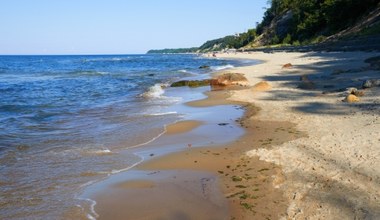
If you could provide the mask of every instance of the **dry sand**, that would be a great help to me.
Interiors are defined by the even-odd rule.
[[[266,62],[255,66],[238,68],[232,71],[244,73],[252,86],[261,81],[266,81],[272,86],[271,90],[262,92],[256,91],[252,88],[233,92],[231,100],[253,103],[262,109],[252,120],[258,120],[264,123],[268,121],[289,121],[296,124],[297,131],[305,132],[306,136],[280,144],[272,144],[247,151],[246,155],[252,158],[272,163],[280,167],[283,172],[282,182],[277,185],[289,202],[284,219],[380,219],[380,87],[365,90],[363,95],[358,103],[346,103],[342,101],[347,94],[343,91],[348,87],[360,87],[364,79],[380,78],[380,70],[372,70],[362,61],[369,57],[378,56],[380,53],[349,52],[340,53],[261,53],[239,54],[223,54],[218,57],[258,59]],[[286,63],[292,63],[292,68],[281,68]],[[302,75],[306,75],[306,84],[300,80]],[[299,88],[305,88],[310,90],[304,90]]]

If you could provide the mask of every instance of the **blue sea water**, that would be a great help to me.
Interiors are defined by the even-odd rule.
[[[250,63],[234,60],[210,59],[193,55],[107,55],[81,56],[0,56],[0,192],[0,219],[42,219],[61,215],[60,210],[71,206],[74,195],[73,189],[79,188],[97,179],[99,175],[105,175],[131,166],[142,159],[135,155],[121,155],[114,153],[125,148],[138,146],[149,141],[162,134],[164,125],[176,121],[180,116],[180,112],[166,112],[167,107],[183,101],[183,97],[165,96],[164,87],[171,82],[185,77],[198,78],[206,78],[210,72]],[[203,65],[209,65],[211,69],[198,69]]]

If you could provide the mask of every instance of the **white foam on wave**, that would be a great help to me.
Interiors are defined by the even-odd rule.
[[[175,111],[168,111],[170,112],[166,112],[156,113],[148,114],[148,116],[162,116],[166,115],[177,114],[177,112]]]
[[[142,97],[147,98],[158,98],[163,97],[163,95],[165,92],[163,88],[167,85],[164,84],[155,84],[155,85],[149,88],[148,91],[144,92],[142,95]]]
[[[89,203],[89,213],[86,213],[86,217],[90,220],[96,220],[99,216],[99,214],[95,211],[95,207],[97,203],[95,200],[88,198],[81,197],[77,196],[75,196],[75,199],[81,200]],[[132,168],[141,163],[144,159],[143,157],[136,154],[135,155],[141,158],[139,161],[125,168],[118,170],[114,170],[104,173],[108,176],[122,172],[126,171]],[[89,186],[101,181],[105,179],[103,177],[102,179],[94,180],[81,185],[80,188],[82,189]],[[84,211],[84,208],[80,205],[76,205],[79,207]]]
[[[108,149],[102,149],[100,150],[96,150],[92,152],[90,152],[94,154],[101,155],[112,154],[112,151]]]
[[[178,70],[178,72],[188,75],[195,76],[199,76],[199,74],[195,72],[187,71],[189,70],[181,69],[183,70]]]
[[[210,67],[212,70],[219,71],[221,70],[234,68],[235,66],[228,64],[229,65],[216,66],[212,66]]]
[[[106,57],[108,58],[101,58],[85,59],[81,61],[84,62],[102,62],[123,61],[128,61],[132,59],[132,57],[108,57],[110,58]]]
[[[86,217],[90,220],[96,220],[99,216],[99,214],[95,211],[95,207],[97,203],[96,201],[88,198],[76,198],[79,200],[85,201],[90,203],[90,213],[86,213]],[[82,206],[78,205],[76,206],[80,207],[83,211],[84,210]]]
[[[94,156],[92,155],[100,156],[114,154],[110,149],[106,148],[99,149],[89,148],[86,148],[82,149],[73,149],[67,150],[66,154],[67,153],[74,154],[78,151],[83,155],[85,156],[87,155]]]

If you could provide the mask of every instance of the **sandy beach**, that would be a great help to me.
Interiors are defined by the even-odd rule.
[[[283,183],[275,186],[281,190],[289,203],[284,218],[292,219],[378,219],[380,215],[379,161],[380,151],[380,87],[375,87],[364,90],[359,102],[352,103],[342,102],[347,95],[346,88],[353,87],[360,89],[364,80],[379,78],[379,70],[372,69],[364,60],[370,57],[378,56],[378,53],[349,52],[345,53],[279,53],[269,54],[259,53],[231,55],[224,54],[223,57],[244,58],[257,58],[266,62],[252,67],[241,68],[234,70],[245,74],[252,86],[261,81],[267,81],[272,87],[271,91],[259,92],[250,89],[233,92],[231,99],[237,101],[251,102],[262,109],[253,119],[264,121],[286,121],[295,123],[298,131],[305,133],[305,136],[282,144],[273,144],[269,147],[263,146],[246,152],[247,156],[275,164],[280,167],[283,175]],[[304,82],[300,80],[302,75],[306,75],[310,84],[310,88],[301,89]],[[281,68],[285,63],[292,63],[292,68]]]
[[[245,134],[237,140],[223,145],[196,147],[189,145],[181,151],[150,159],[131,170],[128,179],[124,178],[111,182],[96,199],[98,203],[96,210],[100,219],[201,219],[375,219],[380,217],[380,184],[379,162],[380,150],[380,87],[363,90],[359,102],[349,103],[341,101],[347,96],[346,88],[355,87],[361,91],[362,82],[367,79],[378,77],[378,70],[370,69],[364,60],[379,54],[357,52],[353,53],[283,53],[219,54],[219,57],[243,59],[258,59],[264,62],[258,65],[236,68],[227,72],[243,73],[247,78],[250,85],[236,90],[209,91],[207,99],[191,102],[187,105],[198,108],[228,104],[242,106],[245,110],[245,115],[235,121],[245,130]],[[204,122],[193,120],[187,120],[168,126],[164,139],[186,134],[197,128],[201,128]],[[285,63],[291,63],[291,68],[282,68]],[[124,198],[139,198],[130,202]]]

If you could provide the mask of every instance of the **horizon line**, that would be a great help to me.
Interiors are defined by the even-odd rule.
[[[92,53],[74,54],[0,54],[0,56],[108,56],[106,55],[113,56],[131,55],[143,55],[148,53],[146,52],[144,53],[114,53],[116,54],[110,53],[96,53],[90,54]]]

